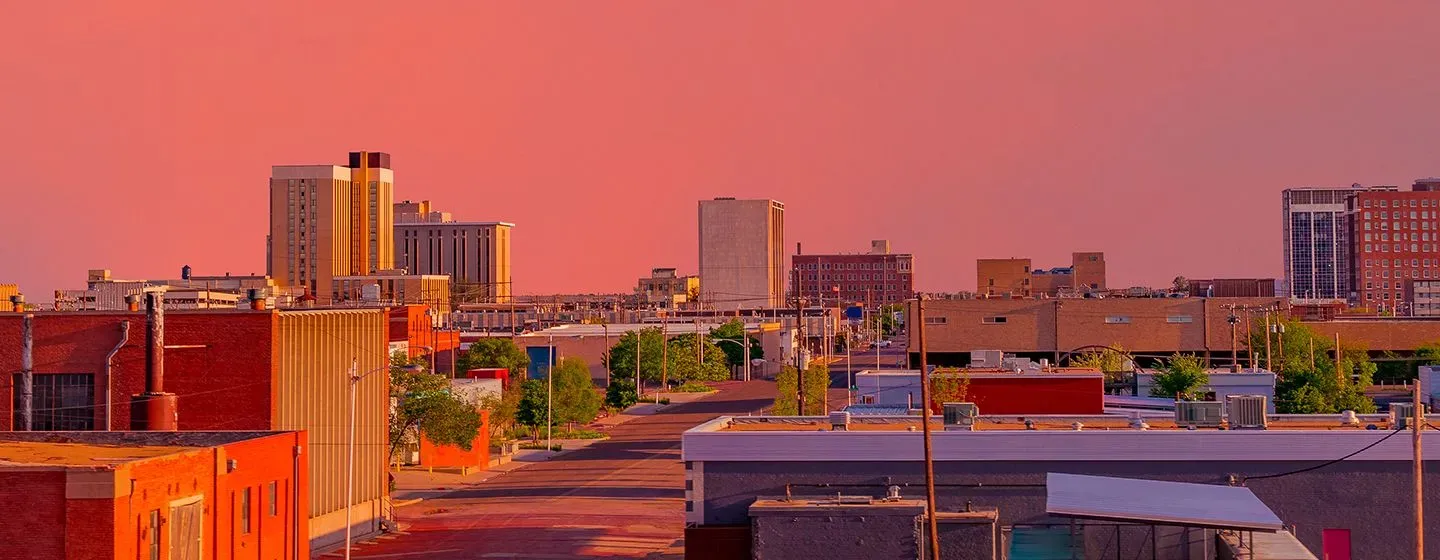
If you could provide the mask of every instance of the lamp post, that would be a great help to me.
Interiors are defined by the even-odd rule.
[[[740,345],[743,353],[742,376],[743,381],[749,381],[751,368],[750,359],[750,353],[749,334],[745,333],[742,340],[719,338],[712,339],[715,343],[726,342],[734,343]]]
[[[348,374],[349,388],[349,411],[346,476],[345,539],[344,557],[348,560],[351,558],[352,540],[352,516],[355,448],[356,414],[357,386],[360,381],[375,373],[389,370],[388,365],[362,373],[358,373],[358,359],[352,358],[352,365]],[[419,372],[424,370],[420,366],[412,365],[405,367],[413,372]]]
[[[553,451],[553,422],[552,418],[553,410],[553,367],[557,352],[555,350],[553,339],[553,331],[548,335],[547,362],[547,414],[546,418],[547,422],[547,451]]]

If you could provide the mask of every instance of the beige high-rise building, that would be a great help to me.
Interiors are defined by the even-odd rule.
[[[335,277],[371,274],[393,268],[393,175],[389,154],[378,152],[350,152],[347,165],[293,165],[273,166],[270,184],[271,217],[267,259],[269,275],[282,285],[303,287],[323,302],[328,302],[336,290]]]
[[[732,197],[699,201],[699,270],[702,306],[719,310],[731,310],[743,308],[775,307],[783,304],[787,269],[784,248],[784,204],[774,200],[737,200]]]

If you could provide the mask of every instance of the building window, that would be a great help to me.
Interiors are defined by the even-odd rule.
[[[278,515],[278,481],[271,481],[268,486],[268,494],[269,516],[274,517]]]
[[[160,560],[161,556],[161,527],[160,510],[156,509],[151,511],[149,517],[149,525],[148,529],[149,537],[149,560]]]
[[[938,316],[934,317],[925,317],[925,324],[930,325],[944,325],[948,323],[948,318],[943,316]]]
[[[94,414],[93,374],[32,374],[32,430],[37,431],[86,431],[95,429]],[[19,410],[22,396],[17,389],[14,393],[14,426],[20,426]],[[13,376],[14,387],[19,387],[20,373]]]
[[[1005,324],[1007,321],[1007,317],[1003,316],[990,316],[982,318],[982,324]]]
[[[1371,219],[1372,217],[1372,213],[1367,211],[1363,213],[1363,218],[1367,220]]]
[[[251,488],[246,486],[241,493],[240,502],[240,512],[241,534],[249,534],[251,531]]]
[[[1193,323],[1192,315],[1172,315],[1167,317],[1167,323],[1179,324],[1180,323]]]
[[[1363,205],[1366,209],[1372,207],[1372,201],[1368,199],[1364,201]],[[1368,217],[1368,212],[1367,214],[1367,219]]]
[[[1130,324],[1130,316],[1107,316],[1105,320],[1105,324]]]

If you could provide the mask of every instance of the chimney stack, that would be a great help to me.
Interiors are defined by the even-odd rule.
[[[131,294],[124,297],[127,305],[128,311],[133,312],[138,312],[139,310],[140,295],[136,294]]]
[[[11,295],[10,299],[12,306],[12,310],[17,313],[23,313],[25,310],[25,303],[24,296],[20,294]]]
[[[138,431],[176,431],[178,422],[176,394],[164,392],[164,327],[163,292],[145,292],[146,302],[147,349],[146,362],[145,392],[132,396],[131,419],[131,429]]]
[[[260,289],[251,289],[246,293],[250,301],[251,310],[262,311],[266,309],[266,299]]]

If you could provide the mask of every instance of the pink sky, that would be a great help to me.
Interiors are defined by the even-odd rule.
[[[626,291],[654,265],[696,269],[696,200],[716,196],[771,197],[787,203],[787,246],[801,240],[809,252],[861,251],[876,237],[916,256],[921,290],[973,289],[976,257],[1031,256],[1037,266],[1065,266],[1071,251],[1105,250],[1112,285],[1167,284],[1172,276],[1280,276],[1279,190],[1294,185],[1401,184],[1440,173],[1439,3],[1360,3],[1240,2],[692,2],[432,3],[262,1],[218,3],[18,2],[8,7],[0,43],[0,153],[5,167],[0,282],[19,282],[34,301],[48,301],[52,289],[82,287],[86,268],[112,268],[119,277],[175,277],[185,263],[199,274],[263,272],[269,165],[342,162],[349,150],[389,151],[394,157],[397,199],[429,199],[462,219],[515,221],[515,280],[518,293]]]

